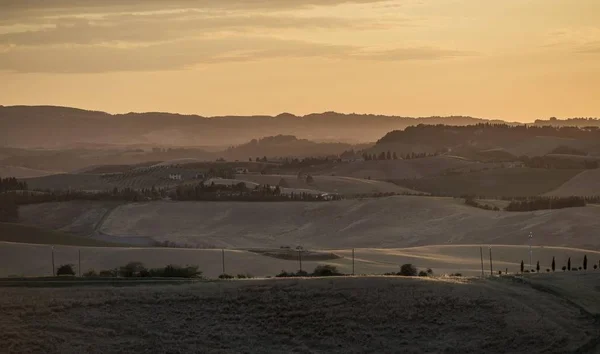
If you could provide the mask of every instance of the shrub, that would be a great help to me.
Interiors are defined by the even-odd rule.
[[[198,266],[187,266],[183,267],[176,265],[168,265],[163,269],[155,269],[150,271],[151,275],[153,271],[158,271],[159,275],[162,270],[162,274],[158,276],[167,277],[192,278],[197,278],[202,276],[202,272],[198,270]]]
[[[342,275],[335,266],[331,265],[318,265],[314,270],[312,274],[314,276],[322,277],[333,276],[338,276]]]
[[[426,272],[428,275],[429,276],[433,276],[433,270],[430,268],[429,267],[426,271]]]
[[[73,268],[75,266],[72,264],[66,264],[62,265],[57,268],[56,275],[59,276],[65,275],[74,276],[75,274],[75,272]]]
[[[277,273],[276,277],[290,277],[294,276],[294,273],[289,273],[283,270],[278,274]]]
[[[594,264],[593,268],[595,271],[598,267],[598,265]]]
[[[462,274],[460,273],[453,273],[449,275],[451,276],[458,277],[462,277]]]
[[[549,274],[550,270],[548,267],[546,270]]]
[[[141,271],[146,270],[142,262],[134,261],[134,262],[130,262],[124,266],[120,267],[119,270],[119,275],[123,277],[132,277],[137,276],[139,275]]]
[[[239,279],[250,279],[254,277],[250,274],[246,273],[247,274],[237,274],[236,278]]]
[[[417,270],[415,266],[411,264],[403,264],[400,269],[400,271],[398,274],[398,275],[405,276],[416,276],[417,274]]]
[[[578,269],[578,270],[582,270],[582,269],[581,265]]]
[[[86,272],[82,274],[84,275],[82,276],[87,277],[97,277],[98,275],[94,269],[91,269]]]
[[[118,275],[118,269],[113,269],[109,270],[103,270],[99,272],[99,276],[102,277],[117,277]]]
[[[234,276],[232,275],[226,274],[222,274],[217,278],[222,279],[226,279],[226,280],[230,279],[234,279]]]
[[[563,272],[566,271],[567,267],[565,266],[562,267]]]
[[[305,277],[309,275],[306,271],[302,270],[300,270],[294,275],[301,277]]]

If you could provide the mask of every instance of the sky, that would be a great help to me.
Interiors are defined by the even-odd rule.
[[[382,114],[403,116],[464,115],[526,122],[549,117],[600,117],[600,1],[596,0],[159,0],[0,0],[0,105],[62,105],[117,113],[157,111],[212,116],[292,113],[300,115],[328,111]]]

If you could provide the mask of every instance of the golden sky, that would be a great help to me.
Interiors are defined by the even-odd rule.
[[[63,105],[111,112],[158,111],[201,114],[206,116],[292,113],[299,114],[327,111],[385,114],[407,116],[468,115],[517,121],[551,117],[600,117],[600,0],[225,0],[0,0],[0,105],[29,104]]]

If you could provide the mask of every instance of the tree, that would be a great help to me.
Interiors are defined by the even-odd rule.
[[[119,271],[119,275],[123,277],[131,277],[139,275],[139,273],[146,269],[142,262],[129,262],[124,266],[120,267]]]
[[[57,268],[56,275],[59,276],[65,275],[74,276],[75,274],[75,272],[73,268],[75,266],[72,264],[66,264],[62,265]]]
[[[287,182],[284,178],[281,178],[278,184],[279,187],[284,188],[289,188],[289,184]]]
[[[314,270],[312,275],[315,276],[323,277],[328,276],[338,276],[342,275],[335,266],[331,265],[319,265]]]
[[[386,155],[386,159],[389,160],[393,159],[392,158],[392,155],[390,150],[388,150]]]
[[[571,270],[571,258],[569,257],[568,259],[567,268],[570,272]]]
[[[567,267],[565,266],[562,267],[563,272],[566,271]]]
[[[399,275],[404,276],[416,276],[417,274],[417,270],[415,266],[411,264],[403,264],[400,269]]]
[[[306,183],[308,184],[312,184],[314,182],[314,178],[310,175],[309,174],[306,178]]]
[[[598,265],[594,264],[593,268],[594,268],[595,271],[598,267]]]
[[[524,263],[522,259],[520,267],[521,273],[525,272],[524,271]]]
[[[587,270],[587,255],[584,255],[583,264],[583,269],[586,270]]]
[[[553,273],[555,270],[555,258],[553,257],[551,267]]]
[[[539,274],[540,269],[540,265],[538,260],[536,266],[536,270]]]
[[[393,160],[397,160],[398,158],[397,153],[395,152],[393,152]]]

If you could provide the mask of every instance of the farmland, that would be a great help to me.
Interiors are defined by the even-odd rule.
[[[411,196],[381,197],[317,203],[304,202],[256,203],[230,202],[155,202],[124,204],[97,202],[67,202],[23,206],[20,213],[24,224],[60,230],[80,235],[92,235],[96,230],[108,237],[105,241],[126,242],[130,239],[145,240],[147,245],[157,241],[170,241],[202,247],[254,248],[304,245],[309,248],[321,249],[352,248],[393,248],[440,244],[524,244],[528,233],[532,231],[544,246],[566,246],[593,249],[600,248],[599,240],[590,231],[600,227],[600,208],[595,206],[530,212],[489,211],[467,206],[462,199]]]
[[[0,324],[5,348],[10,353],[60,353],[153,352],[157,353],[202,351],[219,353],[250,352],[256,353],[287,352],[377,353],[394,351],[409,352],[479,353],[483,347],[490,352],[537,353],[596,352],[599,334],[592,312],[581,312],[579,293],[563,285],[574,281],[588,283],[589,290],[600,284],[598,274],[581,274],[568,281],[559,276],[548,280],[563,293],[558,296],[545,291],[541,282],[534,286],[502,280],[419,279],[370,277],[233,281],[182,285],[139,285],[134,287],[4,288],[0,297],[0,306],[4,311]]]
[[[77,267],[81,255],[81,271],[113,269],[124,265],[131,261],[139,261],[152,268],[163,267],[168,264],[185,265],[191,264],[198,265],[207,277],[215,279],[222,273],[222,252],[218,249],[174,249],[162,248],[54,246],[54,255],[57,264],[73,264]],[[391,249],[369,248],[356,248],[354,268],[356,274],[383,274],[389,272],[397,272],[401,264],[410,263],[423,270],[429,268],[433,269],[436,275],[457,273],[469,276],[481,276],[480,249],[481,245],[458,245],[452,246],[442,245]],[[513,274],[520,271],[520,262],[524,261],[526,270],[532,270],[540,260],[540,271],[544,272],[551,267],[552,257],[556,260],[556,270],[560,271],[570,257],[573,268],[582,266],[583,256],[587,255],[590,269],[600,261],[600,252],[588,250],[560,247],[533,246],[532,265],[529,265],[529,248],[524,245],[515,246],[493,245],[493,273],[508,271]],[[51,246],[17,243],[0,243],[0,254],[2,261],[0,271],[0,277],[13,276],[52,276],[51,257]],[[250,274],[257,277],[274,276],[283,270],[290,271],[298,271],[299,267],[298,254],[294,252],[287,260],[274,255],[279,249],[273,249],[270,253],[251,249],[226,249],[224,256],[226,272],[232,274]],[[336,266],[342,273],[352,274],[352,249],[337,249],[327,250],[309,249],[302,253],[302,268],[311,272],[317,265],[328,264]],[[484,274],[490,274],[488,248],[484,244]],[[334,255],[339,258],[319,257],[319,253],[325,256]]]

